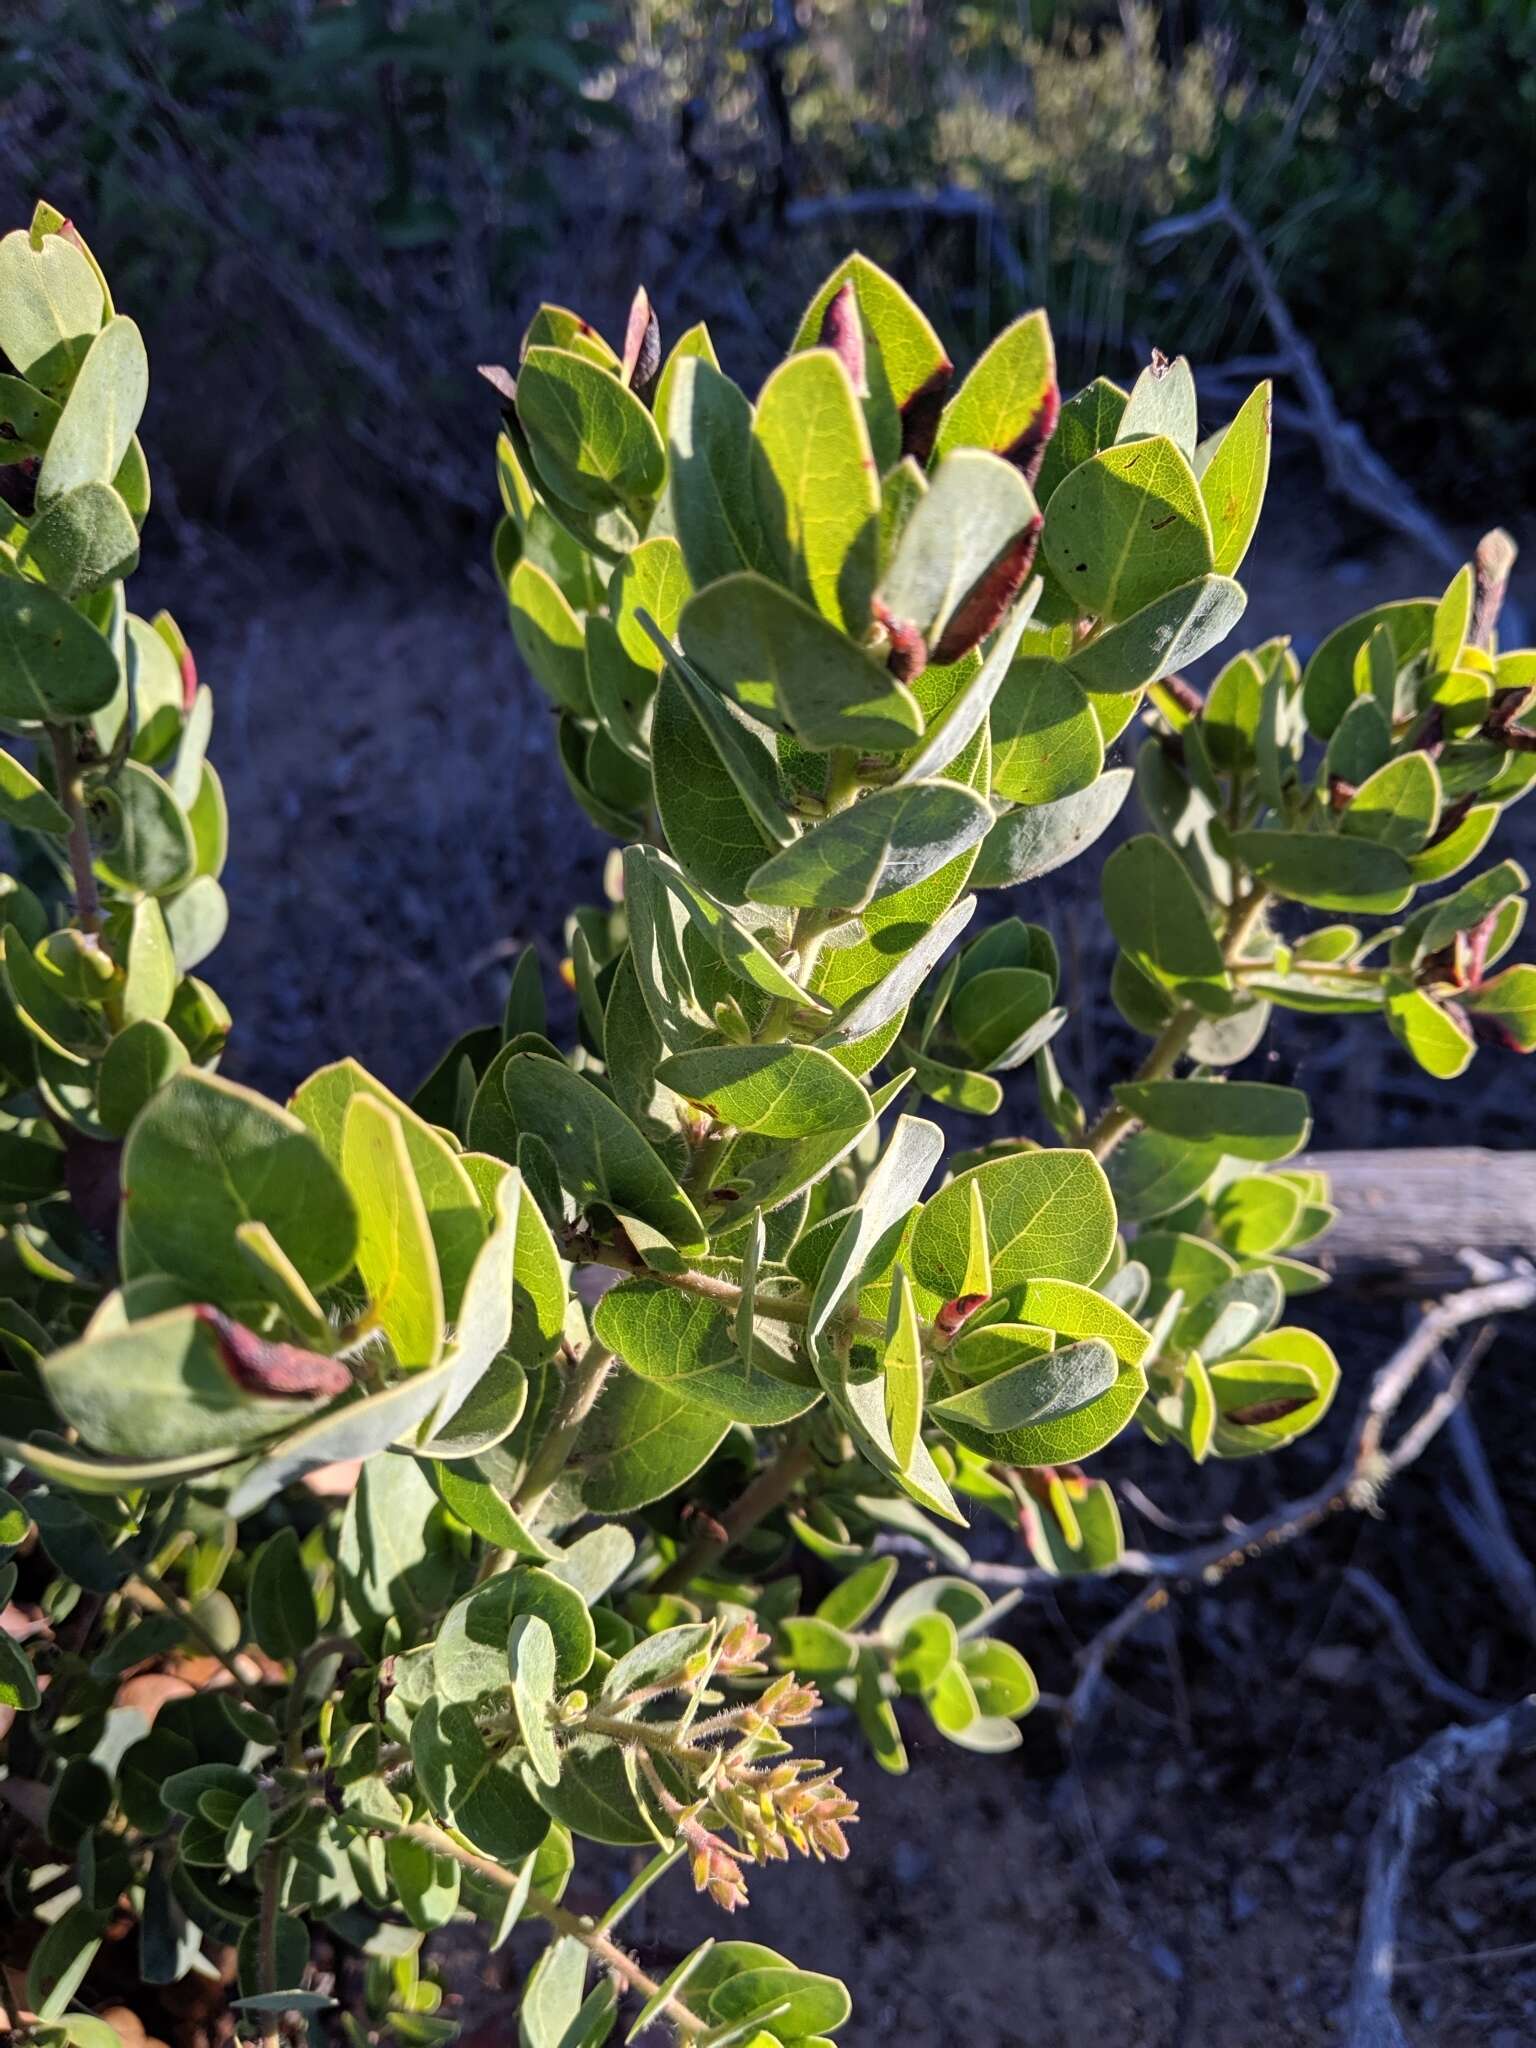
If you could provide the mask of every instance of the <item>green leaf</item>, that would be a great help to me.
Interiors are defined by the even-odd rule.
[[[1174,1326],[1174,1342],[1181,1351],[1196,1352],[1208,1366],[1244,1348],[1278,1319],[1285,1296],[1275,1271],[1265,1266],[1233,1275],[1184,1311]]]
[[[265,1223],[311,1289],[318,1290],[341,1278],[352,1266],[357,1240],[357,1215],[347,1187],[300,1120],[225,1079],[190,1070],[175,1076],[150,1100],[131,1131],[123,1157],[122,1258],[125,1275],[153,1269],[173,1275],[200,1296],[231,1308],[262,1301],[233,1237],[237,1225],[251,1220]]]
[[[476,1094],[469,1125],[470,1144],[499,1158],[516,1159],[518,1138],[531,1135],[540,1139],[554,1152],[564,1187],[580,1208],[600,1203],[619,1214],[641,1218],[684,1253],[702,1250],[705,1234],[697,1210],[626,1115],[591,1083],[556,1060],[508,1048],[489,1068]]]
[[[1090,1338],[1020,1365],[930,1404],[930,1417],[963,1444],[996,1462],[1032,1466],[1078,1462],[1107,1443],[1128,1423],[1145,1390],[1145,1380],[1138,1367],[1119,1365],[1107,1343]]]
[[[877,565],[880,490],[862,410],[842,363],[830,349],[818,348],[792,355],[771,374],[760,393],[753,432],[752,475],[760,522],[781,579],[832,623],[856,638],[865,630]]]
[[[1429,647],[1435,608],[1430,600],[1410,600],[1382,605],[1344,624],[1327,636],[1308,661],[1302,680],[1302,699],[1307,724],[1313,734],[1325,740],[1331,736],[1355,697],[1355,658],[1366,646],[1378,625],[1387,629],[1398,669]]]
[[[36,246],[25,229],[16,229],[0,240],[0,348],[23,379],[56,397],[67,391],[101,326],[105,307],[103,289],[87,255],[58,233],[43,234]]]
[[[1015,587],[1025,571],[1039,517],[1034,497],[1019,471],[1000,457],[969,447],[946,456],[907,522],[877,594],[886,614],[917,629],[936,662],[952,661],[994,625],[997,605],[985,602],[995,583],[989,572],[1006,561]],[[980,624],[973,625],[972,599],[984,606]]]
[[[129,1025],[142,1020],[162,1021],[169,1014],[179,976],[163,909],[154,898],[142,898],[129,910],[124,983],[119,999],[123,1021]]]
[[[366,1461],[344,1509],[337,1546],[337,1584],[343,1625],[370,1655],[379,1655],[386,1640],[411,1645],[430,1641],[437,1615],[453,1596],[459,1561],[426,1468],[410,1456],[383,1456]],[[436,1467],[440,1477],[454,1468]]]
[[[1121,1221],[1141,1223],[1170,1214],[1202,1190],[1221,1164],[1224,1155],[1219,1144],[1200,1145],[1156,1131],[1143,1130],[1122,1143],[1109,1158],[1109,1180]]]
[[[839,1630],[857,1630],[867,1621],[884,1599],[896,1574],[897,1560],[893,1557],[877,1557],[858,1567],[836,1585],[818,1605],[815,1615]]]
[[[742,714],[712,691],[707,692],[709,710],[700,709],[670,669],[657,690],[650,737],[655,804],[669,848],[686,874],[726,904],[740,904],[749,898],[751,877],[777,842],[758,823],[757,804],[744,794],[739,777],[749,777],[762,804],[773,804],[776,772],[772,755],[746,724]],[[712,718],[732,728],[719,749],[711,735]]]
[[[725,1416],[628,1372],[613,1375],[583,1430],[579,1448],[579,1483],[583,1504],[594,1514],[624,1514],[666,1496],[691,1478],[713,1453],[730,1426]]]
[[[958,985],[949,1010],[950,1027],[973,1065],[991,1072],[1012,1070],[1033,1056],[1064,1019],[1065,1011],[1051,1011],[1052,983],[1050,976],[1028,968],[989,968]]]
[[[1217,1411],[1211,1449],[1222,1458],[1255,1455],[1281,1448],[1311,1428],[1327,1413],[1340,1379],[1339,1367],[1327,1343],[1308,1330],[1285,1328],[1256,1339],[1245,1347],[1245,1355],[1210,1368],[1209,1377]]]
[[[1099,377],[1062,406],[1055,433],[1047,445],[1036,488],[1039,503],[1044,507],[1064,478],[1092,456],[1114,442],[1128,402],[1128,394],[1109,379]]]
[[[310,1577],[301,1556],[298,1532],[285,1526],[254,1552],[246,1595],[248,1622],[253,1638],[267,1654],[282,1661],[296,1661],[318,1636],[319,1624]]]
[[[1240,1257],[1260,1257],[1286,1243],[1301,1214],[1304,1199],[1300,1188],[1277,1176],[1245,1175],[1223,1186],[1216,1198],[1212,1217],[1225,1246]]]
[[[1422,1069],[1438,1079],[1452,1079],[1464,1071],[1474,1056],[1475,1044],[1469,1028],[1429,993],[1398,977],[1389,975],[1385,987],[1384,1011],[1389,1028]]]
[[[851,746],[886,751],[904,750],[923,729],[922,715],[910,692],[824,619],[779,586],[751,573],[728,575],[697,592],[684,607],[679,626],[684,649],[707,677],[757,718],[788,731],[808,747],[823,750]]]
[[[591,716],[592,702],[588,684],[586,642],[582,623],[553,579],[535,563],[526,559],[518,563],[508,587],[513,635],[520,653],[539,685],[557,704],[579,716]]]
[[[1390,847],[1365,840],[1281,831],[1244,831],[1231,834],[1233,853],[1261,884],[1280,895],[1318,908],[1358,914],[1391,914],[1409,902],[1413,881],[1403,856]]]
[[[671,676],[719,763],[724,766],[765,845],[791,845],[798,830],[787,816],[777,760],[744,715],[705,682],[647,614],[641,614],[641,623],[665,658]],[[661,770],[657,770],[658,802],[664,801]]]
[[[65,720],[83,717],[108,705],[118,688],[118,665],[109,642],[61,596],[35,583],[0,578],[0,717],[17,721]]]
[[[0,1630],[0,1707],[25,1712],[33,1711],[40,1705],[41,1695],[32,1665],[21,1646],[9,1635]]]
[[[1099,776],[1104,764],[1104,743],[1087,695],[1066,668],[1049,659],[1027,656],[1014,662],[991,709],[994,795],[1028,806],[1046,805],[1087,790]]]
[[[886,1418],[896,1461],[904,1472],[910,1467],[918,1444],[923,1417],[924,1375],[921,1333],[911,1284],[903,1268],[896,1266],[882,1358],[885,1387]]]
[[[1029,1712],[1038,1700],[1039,1686],[1027,1662],[1012,1645],[993,1638],[961,1644],[958,1655],[983,1715],[1018,1718]]]
[[[1432,836],[1438,824],[1441,807],[1440,777],[1428,754],[1414,750],[1386,763],[1363,781],[1341,815],[1340,830],[1346,837],[1366,839],[1407,856],[1420,852]]]
[[[1052,803],[1007,812],[995,822],[982,846],[971,877],[978,888],[1011,887],[1051,872],[1073,860],[1097,840],[1119,814],[1131,786],[1133,771],[1125,767],[1108,770],[1086,789]]]
[[[636,1278],[607,1291],[593,1313],[596,1333],[636,1375],[715,1415],[761,1427],[778,1426],[807,1411],[817,1392],[814,1376],[786,1349],[776,1349],[765,1332],[754,1336],[749,1354],[744,1356],[724,1309],[659,1282]]]
[[[1208,574],[1177,585],[1115,625],[1103,627],[1061,655],[1077,681],[1092,695],[1119,698],[1195,661],[1226,637],[1246,609],[1246,592],[1231,578]]]
[[[95,864],[99,875],[121,891],[160,894],[180,890],[193,876],[197,855],[190,822],[162,777],[131,758],[124,762],[108,794],[109,827],[104,833]]]
[[[20,829],[63,838],[69,833],[70,817],[37,779],[11,754],[0,752],[0,821]]]
[[[735,976],[774,1000],[786,1001],[801,1009],[825,1009],[818,999],[801,988],[757,939],[726,909],[693,884],[657,849],[635,845],[625,850],[626,895],[661,891]]]
[[[1131,839],[1110,855],[1103,868],[1102,893],[1106,921],[1127,957],[1146,974],[1184,1000],[1215,1010],[1228,984],[1227,971],[1203,901],[1178,855],[1161,839],[1148,833]]]
[[[1044,548],[1051,568],[1080,613],[1109,620],[1126,619],[1176,587],[1214,570],[1210,523],[1190,463],[1170,439],[1160,436],[1116,445],[1077,467],[1054,494],[1045,523]]]
[[[812,1132],[865,1123],[871,1111],[865,1090],[830,1054],[810,1045],[767,1044],[697,1048],[663,1060],[657,1072],[666,1085],[702,1107],[720,1122],[774,1137],[798,1138]]]
[[[127,505],[110,483],[91,482],[78,485],[53,501],[35,516],[17,557],[24,568],[34,571],[60,596],[73,601],[131,573],[139,559],[138,533]]]
[[[1076,1340],[1095,1338],[1108,1344],[1120,1364],[1140,1365],[1148,1349],[1148,1335],[1134,1319],[1102,1295],[1085,1286],[1059,1279],[1031,1279],[1006,1291],[1007,1312],[1010,1318]],[[980,1337],[990,1325],[982,1324],[975,1334]]]
[[[953,942],[968,925],[976,910],[975,896],[965,896],[951,905],[898,956],[895,966],[840,1012],[835,1022],[822,1036],[821,1043],[832,1048],[851,1045],[874,1034],[902,1013]],[[891,932],[903,931],[902,925],[892,925]],[[899,903],[899,895],[886,900]]]
[[[452,1858],[436,1853],[430,1846],[396,1834],[387,1838],[385,1846],[387,1869],[394,1890],[412,1926],[429,1933],[446,1924],[457,1906],[461,1881],[460,1865]]]
[[[753,478],[753,409],[738,387],[702,356],[676,360],[665,414],[669,481],[668,502],[690,580],[696,590],[741,570],[772,571],[773,553],[762,526]]]
[[[536,345],[524,356],[517,378],[517,413],[550,488],[584,512],[596,515],[617,507],[634,510],[659,494],[666,477],[666,454],[652,417],[640,400],[610,372],[567,350]]]
[[[1049,418],[1056,392],[1056,359],[1049,324],[1043,311],[1034,311],[1013,322],[988,346],[945,408],[939,426],[934,452],[941,457],[959,446],[987,449],[1024,467],[1043,450],[1050,435]]]
[[[1228,1156],[1271,1162],[1289,1157],[1302,1147],[1311,1128],[1306,1094],[1295,1089],[1254,1082],[1190,1079],[1118,1084],[1114,1090],[1117,1102],[1153,1129],[1196,1145],[1216,1144]]]
[[[1138,374],[1114,439],[1123,442],[1154,436],[1166,436],[1193,462],[1198,431],[1197,400],[1193,376],[1187,358],[1180,356],[1171,362],[1158,357]]]
[[[424,1797],[438,1817],[459,1830],[481,1850],[499,1861],[511,1862],[533,1851],[549,1830],[549,1817],[529,1794],[516,1762],[493,1751],[478,1728],[470,1706],[438,1696],[428,1699],[412,1721],[410,1742],[413,1766]],[[505,1633],[499,1662],[506,1675]],[[403,1839],[395,1836],[389,1845],[392,1850]],[[391,1874],[400,1879],[392,1863]]]
[[[527,1612],[514,1617],[507,1642],[512,1681],[513,1706],[530,1766],[545,1786],[559,1783],[560,1758],[550,1721],[550,1711],[556,1700],[556,1645],[548,1622],[537,1613]]]
[[[346,1112],[341,1151],[341,1168],[359,1214],[356,1265],[368,1291],[369,1311],[388,1340],[397,1363],[410,1370],[435,1364],[442,1352],[445,1330],[443,1291],[424,1203],[414,1175],[399,1118],[370,1094],[361,1091],[353,1096]]]
[[[143,411],[148,389],[148,362],[139,328],[131,319],[115,315],[93,339],[53,432],[37,480],[37,504],[44,507],[84,483],[112,484],[125,459]]]
[[[862,1189],[858,1206],[849,1214],[817,1277],[806,1327],[806,1336],[813,1358],[820,1359],[822,1337],[844,1300],[859,1287],[861,1274],[882,1242],[906,1220],[943,1153],[943,1134],[937,1125],[917,1117],[899,1116],[889,1142]]]
[[[858,911],[875,900],[914,885],[981,840],[992,824],[992,812],[983,798],[955,782],[928,781],[877,791],[829,818],[759,867],[749,881],[754,902]]]
[[[963,1285],[970,1257],[971,1184],[980,1188],[995,1287],[1001,1290],[1034,1275],[1088,1283],[1096,1277],[1110,1255],[1115,1235],[1115,1210],[1103,1170],[1087,1151],[1061,1151],[1019,1153],[966,1170],[924,1205],[910,1244],[913,1272],[918,1283],[945,1300],[956,1297]]]
[[[1466,1009],[1491,1019],[1507,1046],[1522,1053],[1536,1049],[1536,966],[1526,964],[1515,966],[1487,980],[1462,998]]]
[[[1268,379],[1256,387],[1222,435],[1200,478],[1200,487],[1213,532],[1215,569],[1223,575],[1234,575],[1244,559],[1256,529],[1267,485],[1271,450],[1272,386]]]
[[[316,1071],[294,1092],[289,1108],[313,1133],[334,1166],[342,1167],[345,1133],[352,1102],[364,1094],[393,1117],[400,1129],[412,1176],[424,1206],[440,1273],[444,1312],[450,1322],[457,1319],[470,1273],[487,1237],[493,1204],[478,1191],[467,1162],[432,1126],[382,1086],[354,1059],[344,1059]],[[538,1228],[519,1215],[519,1247],[527,1227]]]

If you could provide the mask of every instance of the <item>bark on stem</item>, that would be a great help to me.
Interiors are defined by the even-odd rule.
[[[83,930],[95,936],[101,925],[100,901],[94,871],[82,777],[70,725],[50,723],[47,729],[54,757],[59,800],[70,820],[68,847],[78,921]]]

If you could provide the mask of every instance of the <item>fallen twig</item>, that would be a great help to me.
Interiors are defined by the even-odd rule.
[[[1368,1843],[1366,1884],[1344,2036],[1349,2048],[1409,2048],[1408,2038],[1390,2002],[1398,1936],[1398,1917],[1422,1810],[1448,1780],[1474,1769],[1494,1771],[1512,1751],[1536,1741],[1536,1696],[1531,1696],[1474,1728],[1455,1726],[1442,1731],[1392,1768],[1387,1778],[1383,1808]]]
[[[1502,1500],[1498,1492],[1474,1418],[1466,1406],[1458,1402],[1450,1416],[1449,1442],[1471,1490],[1470,1507],[1448,1487],[1440,1495],[1457,1533],[1491,1579],[1517,1623],[1528,1637],[1536,1641],[1536,1571],[1517,1541]]]
[[[1372,1575],[1352,1565],[1343,1574],[1345,1584],[1367,1601],[1385,1624],[1402,1658],[1430,1693],[1458,1711],[1482,1722],[1500,1713],[1500,1707],[1465,1688],[1441,1671],[1419,1642],[1400,1603]]]

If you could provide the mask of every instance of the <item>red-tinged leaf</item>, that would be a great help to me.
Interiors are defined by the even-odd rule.
[[[861,399],[868,396],[865,341],[854,284],[850,278],[839,288],[826,306],[817,343],[831,350],[842,362],[855,392]]]
[[[1299,1397],[1280,1397],[1225,1411],[1221,1419],[1226,1423],[1247,1427],[1258,1426],[1277,1421],[1308,1406],[1311,1396]]]
[[[1022,432],[1011,445],[999,451],[1004,458],[1019,468],[1032,489],[1037,482],[1047,445],[1056,430],[1060,411],[1059,387],[1053,380],[1047,387],[1038,408]]]
[[[902,433],[901,455],[910,456],[925,467],[932,451],[943,409],[954,374],[952,363],[945,359],[907,400],[900,410]]]
[[[886,664],[888,670],[898,681],[909,683],[922,673],[927,665],[928,653],[922,634],[911,622],[899,619],[876,597],[872,602],[872,613],[877,622],[886,632],[889,642]]]
[[[947,1337],[955,1334],[963,1325],[990,1297],[977,1293],[960,1296],[943,1303],[935,1318],[935,1332]]]
[[[953,663],[995,629],[1014,602],[1033,565],[1043,520],[1037,512],[979,579],[953,613],[937,646],[931,650],[931,659],[943,667]]]
[[[341,1361],[288,1344],[267,1341],[208,1304],[199,1304],[193,1313],[212,1331],[223,1364],[234,1380],[248,1391],[262,1396],[331,1398],[348,1390],[354,1384],[350,1369]]]

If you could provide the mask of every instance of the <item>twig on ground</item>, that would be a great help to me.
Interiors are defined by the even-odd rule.
[[[1343,1573],[1344,1582],[1372,1606],[1385,1625],[1402,1658],[1429,1692],[1458,1711],[1482,1722],[1499,1714],[1502,1708],[1463,1687],[1440,1670],[1419,1642],[1401,1605],[1377,1579],[1359,1567],[1348,1566]]]
[[[1494,1771],[1512,1751],[1536,1741],[1536,1696],[1531,1696],[1474,1728],[1455,1726],[1443,1730],[1393,1768],[1387,1777],[1383,1808],[1368,1843],[1366,1884],[1344,2036],[1348,2048],[1409,2048],[1409,2040],[1390,2002],[1398,1936],[1398,1917],[1422,1811],[1447,1781],[1473,1770]]]
[[[1471,1490],[1470,1507],[1447,1487],[1440,1496],[1459,1536],[1486,1572],[1524,1633],[1536,1642],[1536,1571],[1517,1541],[1491,1471],[1481,1437],[1469,1409],[1458,1402],[1449,1418],[1449,1442]]]

